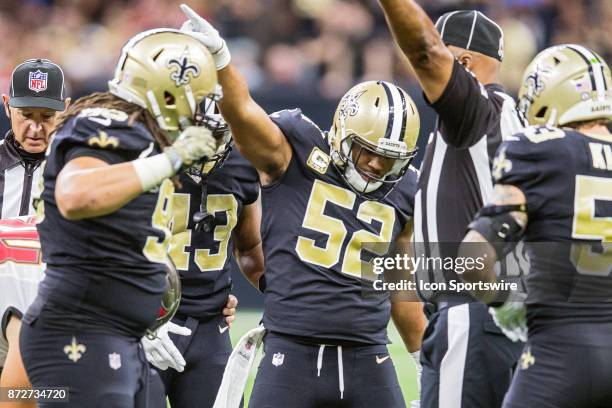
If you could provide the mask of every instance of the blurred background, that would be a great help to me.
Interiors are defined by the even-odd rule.
[[[256,99],[269,111],[298,106],[324,129],[328,129],[338,99],[351,85],[362,80],[381,79],[393,81],[407,90],[420,106],[424,104],[420,91],[407,63],[397,51],[376,0],[56,0],[1,0],[0,8],[0,92],[7,93],[12,69],[25,59],[35,57],[49,58],[64,68],[73,98],[105,88],[123,43],[137,32],[154,27],[179,27],[184,19],[177,6],[185,1],[213,24],[227,40],[235,63],[247,78]],[[505,29],[506,47],[503,83],[511,93],[518,89],[522,70],[537,51],[552,44],[574,42],[594,48],[609,61],[612,53],[612,36],[605,23],[612,20],[612,0],[421,0],[422,4],[434,21],[444,12],[455,9],[479,9],[497,21]],[[431,130],[433,112],[420,108],[423,118],[423,135]],[[0,130],[4,133],[8,127],[6,116],[0,115]]]
[[[418,105],[422,122],[418,165],[434,121],[433,111],[427,107],[408,65],[395,46],[376,0],[0,0],[0,93],[8,93],[10,77],[14,67],[27,58],[49,58],[63,67],[73,99],[94,91],[105,90],[124,42],[139,31],[159,27],[179,27],[185,19],[177,6],[182,2],[187,3],[216,27],[228,42],[234,62],[246,77],[255,98],[267,111],[298,107],[324,130],[329,128],[338,99],[356,82],[381,79],[392,81],[406,89]],[[598,51],[608,62],[612,62],[612,36],[606,23],[612,21],[612,0],[420,0],[434,22],[444,12],[459,9],[478,9],[497,21],[505,31],[505,54],[502,81],[511,94],[518,90],[523,69],[538,51],[550,45],[569,42],[585,45]],[[235,292],[240,300],[238,319],[231,333],[234,340],[257,323],[261,316],[262,296],[241,278],[235,276]],[[405,395],[408,400],[416,396],[414,369],[397,333],[391,325],[389,334],[394,342],[391,350]],[[0,139],[9,126],[6,116],[0,113]],[[246,397],[250,394],[251,377]]]
[[[234,62],[246,77],[256,100],[269,112],[286,108],[299,107],[323,129],[329,128],[338,100],[353,83],[365,80],[382,79],[392,81],[406,89],[418,105],[421,119],[420,153],[414,164],[419,164],[435,115],[426,105],[408,64],[395,46],[376,0],[0,0],[0,93],[8,93],[10,77],[14,67],[25,59],[37,57],[49,58],[63,67],[73,99],[91,92],[105,89],[123,44],[137,32],[156,27],[179,27],[185,19],[177,6],[184,1],[217,27],[228,43]],[[523,69],[538,51],[553,44],[572,42],[592,47],[610,63],[612,54],[612,36],[605,24],[612,20],[612,0],[420,0],[434,22],[444,12],[459,9],[479,9],[498,22],[505,31],[505,53],[502,82],[512,94],[518,90]],[[244,293],[242,305],[261,305],[260,296],[241,279],[237,279],[238,293]],[[9,127],[5,114],[0,114],[0,139]]]

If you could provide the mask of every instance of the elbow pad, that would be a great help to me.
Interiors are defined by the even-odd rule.
[[[522,212],[527,212],[526,204],[520,204],[518,205],[491,205],[483,207],[476,215],[475,219],[469,224],[468,229],[477,231],[493,246],[496,252],[498,260],[502,259],[513,250],[516,244],[521,238],[524,232],[524,226],[519,223],[510,213],[515,211]]]

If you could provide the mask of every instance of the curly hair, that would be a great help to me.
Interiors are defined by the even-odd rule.
[[[154,139],[161,148],[171,145],[171,142],[166,134],[159,126],[157,122],[150,112],[145,108],[125,100],[107,91],[105,92],[96,92],[80,98],[65,111],[58,116],[53,133],[58,130],[72,117],[77,115],[86,108],[99,107],[115,109],[125,112],[129,115],[128,124],[132,125],[137,121],[142,123],[149,131],[153,135]]]
[[[129,115],[128,124],[132,125],[137,121],[142,123],[149,131],[152,135],[155,141],[162,149],[173,144],[166,134],[160,127],[158,123],[151,113],[145,108],[125,100],[107,91],[105,92],[96,92],[80,98],[65,111],[60,114],[57,119],[52,134],[56,132],[72,117],[77,115],[83,110],[87,108],[100,107],[120,110]],[[177,190],[182,187],[177,174],[171,180]]]

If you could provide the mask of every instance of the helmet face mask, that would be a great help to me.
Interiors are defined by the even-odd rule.
[[[355,193],[364,198],[374,200],[381,200],[389,194],[404,175],[417,151],[416,145],[420,124],[417,110],[408,94],[394,85],[381,81],[369,81],[357,85],[349,90],[341,100],[335,114],[334,123],[329,133],[329,138],[332,160],[345,182]],[[393,164],[385,174],[378,176],[367,171],[358,165],[365,151],[369,158],[374,154],[386,159],[393,159]]]
[[[206,98],[214,102],[220,100],[222,96],[213,59],[206,47],[189,35],[173,29],[157,29],[143,32],[130,39],[123,48],[116,68],[114,77],[109,83],[110,91],[121,98],[147,109],[154,117],[161,128],[173,139],[177,137],[181,130],[194,124],[199,103]]]
[[[396,152],[391,152],[388,155],[382,154],[377,150],[363,143],[361,139],[354,135],[345,138],[341,143],[341,156],[346,164],[344,171],[341,174],[350,188],[355,192],[369,198],[375,198],[376,194],[370,195],[370,193],[374,193],[382,187],[386,187],[385,191],[386,195],[379,197],[381,199],[391,192],[396,183],[401,180],[414,156],[416,155],[416,150],[409,157],[400,158]],[[388,159],[394,161],[388,170],[383,175],[378,176],[366,171],[359,165],[361,157],[364,155],[364,151],[369,153],[369,156],[374,155],[378,155],[383,159]]]
[[[215,155],[204,162],[196,163],[186,170],[190,174],[197,177],[205,177],[209,176],[215,171],[222,166],[231,151],[233,142],[231,131],[227,124],[220,114],[206,114],[205,112],[197,113],[195,119],[196,126],[204,126],[212,130],[214,136],[217,141],[218,148]],[[200,105],[204,106],[204,102]]]
[[[590,121],[600,119],[612,119],[612,79],[609,67],[602,58],[592,51],[579,45],[566,44],[549,48],[538,54],[527,68],[523,77],[523,83],[519,92],[518,108],[525,116],[531,125],[561,126],[577,122]]]

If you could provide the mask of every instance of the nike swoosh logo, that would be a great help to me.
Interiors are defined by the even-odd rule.
[[[376,362],[377,364],[381,364],[385,361],[391,357],[388,355],[383,357],[382,358],[378,356],[376,356]]]
[[[222,327],[219,325],[218,327],[220,335],[221,334],[222,334],[229,329],[229,326]]]
[[[112,119],[110,118],[91,117],[90,117],[88,119],[95,122],[100,124],[104,126],[110,126],[111,122],[112,124]]]

